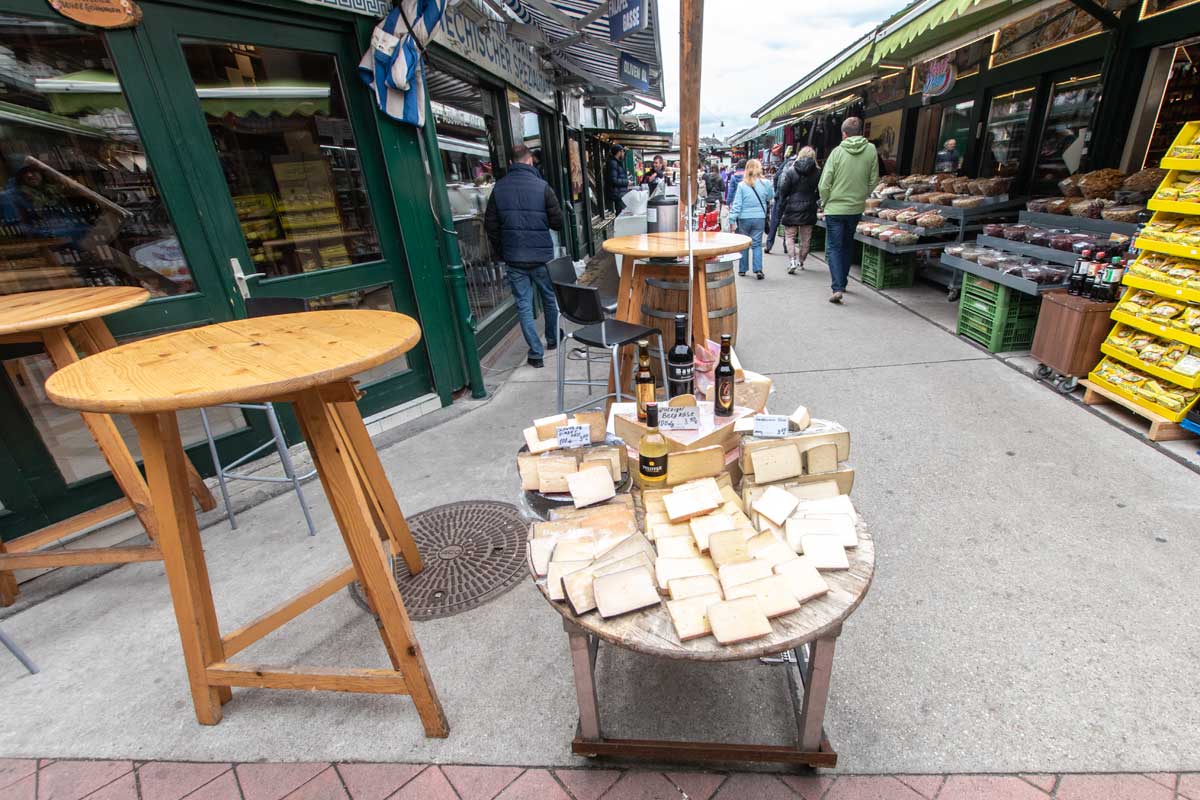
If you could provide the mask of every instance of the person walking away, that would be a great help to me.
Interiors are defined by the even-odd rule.
[[[827,239],[826,254],[831,276],[831,303],[840,304],[843,299],[851,264],[855,230],[865,207],[865,200],[879,180],[876,149],[862,135],[862,119],[849,116],[841,125],[842,141],[829,155],[819,179],[819,195],[824,207]]]
[[[726,205],[732,205],[737,187],[743,179],[745,170],[748,162],[744,159],[738,162],[737,169],[728,175],[725,199]]]
[[[804,270],[804,263],[809,251],[813,226],[817,223],[818,191],[820,171],[816,164],[816,154],[812,147],[804,146],[799,152],[796,158],[784,172],[776,197],[775,207],[779,209],[778,219],[783,228],[783,242],[785,254],[790,250],[787,245],[791,244],[788,274],[795,274],[797,270]]]
[[[772,205],[770,217],[764,249],[764,253],[768,254],[772,252],[780,222],[780,211],[778,199],[782,179],[797,158],[790,155],[772,177],[772,185],[777,198],[775,204]]]
[[[706,200],[715,208],[719,208],[723,200],[724,188],[723,181],[717,168],[713,167],[704,177],[705,183],[705,192]]]
[[[753,158],[745,164],[744,179],[737,184],[729,215],[730,223],[737,232],[751,237],[750,249],[742,253],[739,269],[739,276],[746,276],[748,267],[753,260],[753,270],[758,280],[764,279],[762,264],[762,241],[768,215],[767,207],[774,197],[774,192],[770,181],[764,177],[761,162]]]
[[[614,144],[611,149],[610,156],[607,166],[607,179],[606,183],[607,203],[618,215],[624,208],[624,204],[621,198],[628,190],[630,186],[630,180],[624,161],[624,153],[625,149],[622,145]]]
[[[506,276],[515,300],[521,329],[529,348],[527,364],[535,369],[544,367],[544,350],[533,319],[533,298],[535,289],[540,296],[545,320],[546,350],[557,350],[558,309],[547,265],[554,257],[554,246],[550,230],[563,231],[563,215],[556,194],[534,167],[532,153],[523,144],[512,148],[510,172],[495,184],[485,210],[484,227],[493,251],[506,263]]]

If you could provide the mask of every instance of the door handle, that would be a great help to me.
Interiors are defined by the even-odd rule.
[[[238,258],[234,257],[230,259],[230,265],[237,288],[243,299],[247,299],[251,296],[248,284],[248,279],[242,267]]]

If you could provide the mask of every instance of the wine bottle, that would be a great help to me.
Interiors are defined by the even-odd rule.
[[[646,431],[641,437],[638,445],[639,459],[639,485],[643,488],[659,488],[666,486],[668,451],[667,439],[658,431],[658,404],[652,401],[646,405]]]
[[[681,395],[694,393],[694,354],[687,340],[687,316],[681,313],[675,316],[675,343],[669,352],[667,358],[668,375],[667,380],[668,398],[673,398]]]
[[[650,368],[650,362],[648,349],[649,341],[644,339],[637,342],[638,350],[638,369],[635,376],[635,396],[637,404],[637,416],[640,422],[646,420],[646,405],[656,400],[656,391],[655,380]]]
[[[721,344],[720,359],[715,372],[715,384],[714,415],[719,416],[732,416],[734,408],[734,393],[735,373],[731,361],[731,334],[721,334]]]

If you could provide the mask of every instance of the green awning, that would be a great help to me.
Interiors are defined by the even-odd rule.
[[[850,52],[838,63],[764,115],[764,121],[768,122],[786,115],[808,101],[819,96],[823,92],[847,80],[872,71],[874,67],[868,62],[871,54],[871,42],[868,38],[856,49]]]
[[[930,30],[959,17],[978,4],[982,0],[943,0],[932,8],[924,12],[898,29],[884,36],[875,43],[875,63],[905,47]],[[940,29],[937,35],[939,39],[947,39],[952,35]],[[1005,13],[1011,9],[1010,5],[1003,6]]]
[[[109,134],[105,131],[79,123],[67,117],[34,109],[0,100],[0,123],[7,122],[32,126],[68,134],[86,136],[96,138],[108,138]]]

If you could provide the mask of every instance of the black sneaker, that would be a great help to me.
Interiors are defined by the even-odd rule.
[[[545,350],[550,351],[555,351],[558,347],[558,342],[564,341],[567,337],[565,332],[562,332],[557,343],[553,341],[552,337],[548,337],[546,343]]]
[[[765,276],[764,272],[759,271],[761,272],[756,273],[756,278],[759,280],[764,280]]]
[[[544,367],[544,362],[542,358],[536,358],[531,356],[527,358],[527,365],[536,369],[540,369]]]

